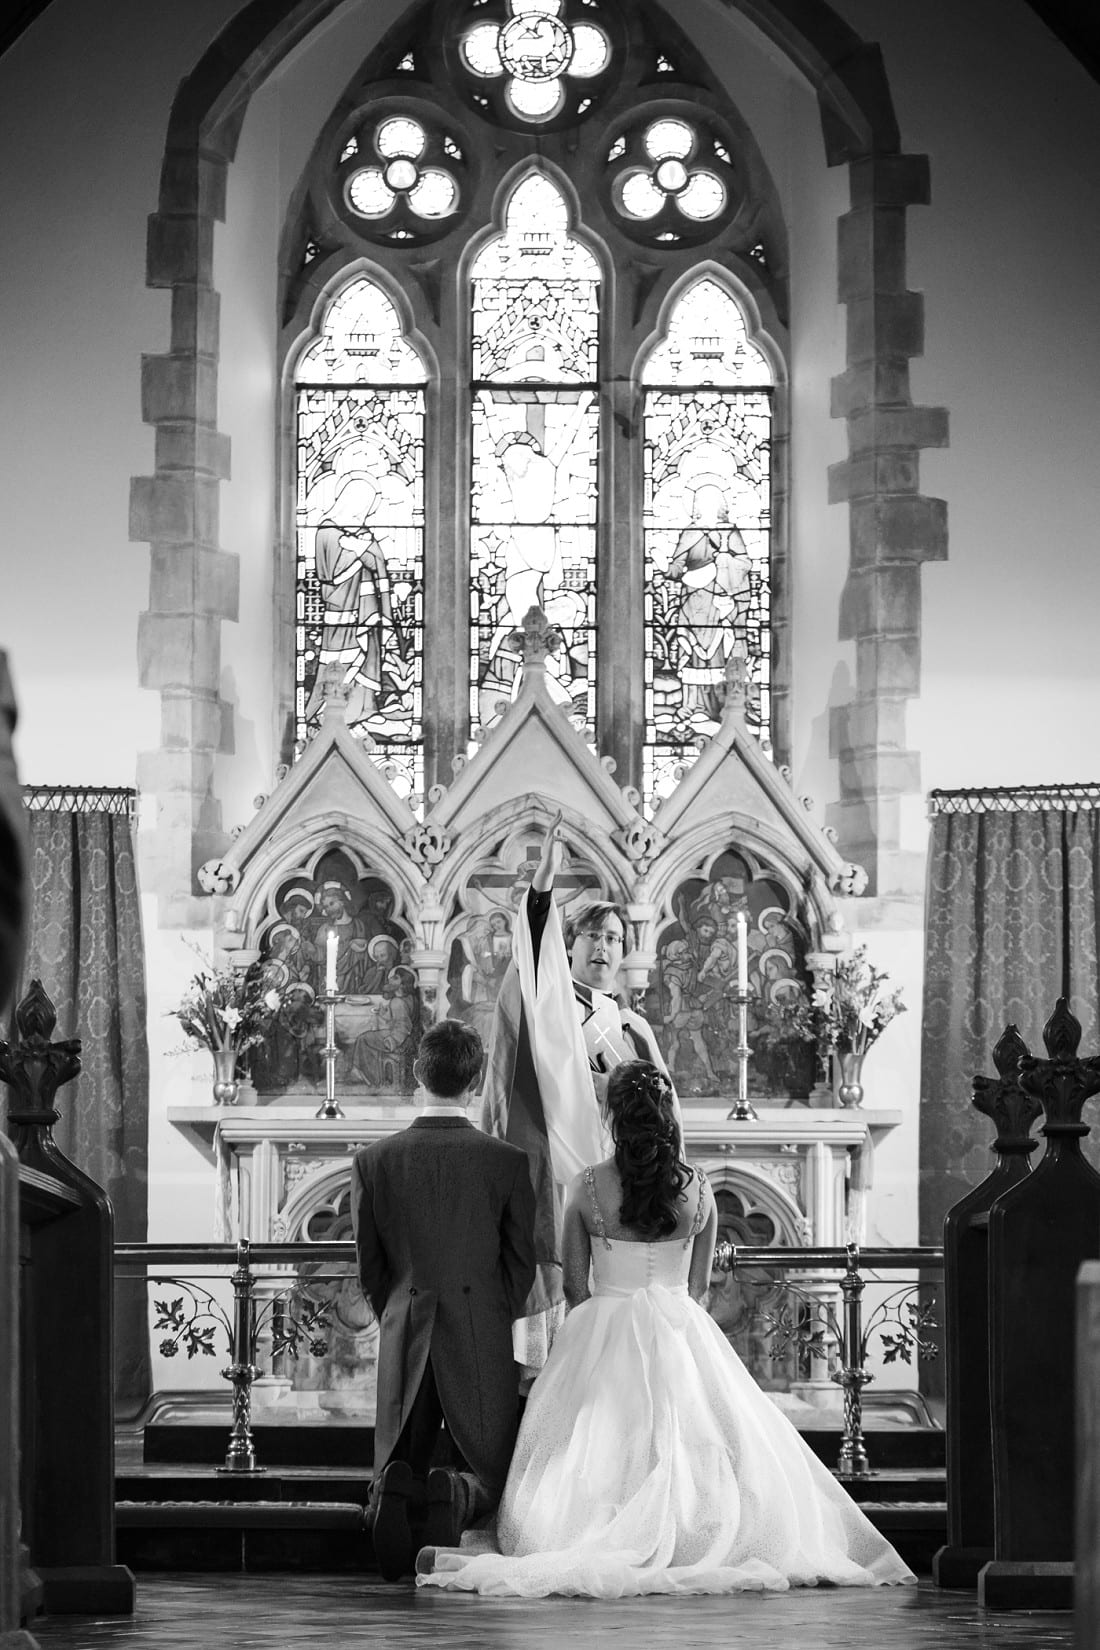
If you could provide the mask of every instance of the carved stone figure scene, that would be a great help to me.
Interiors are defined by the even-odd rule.
[[[411,962],[414,941],[408,927],[394,918],[396,896],[386,880],[358,865],[345,850],[329,849],[308,870],[293,874],[279,885],[271,903],[273,909],[259,931],[259,969],[264,986],[277,989],[283,1002],[265,1044],[251,1055],[251,1077],[259,1095],[311,1094],[324,1089],[324,1013],[317,1000],[325,993],[327,935],[336,935],[336,991],[344,999],[336,1004],[337,1074],[343,1091],[404,1095],[414,1092],[412,1065],[421,1030],[421,1006],[418,976]]]
[[[449,929],[451,935],[447,969],[447,1013],[475,1027],[487,1043],[500,985],[511,959],[513,918],[518,905],[526,893],[543,845],[540,833],[521,830],[497,844],[481,866],[469,876],[457,902],[457,910]],[[596,875],[571,859],[555,883],[561,908],[582,896],[601,897]]]
[[[725,850],[703,872],[680,883],[670,901],[675,918],[659,934],[653,982],[645,998],[644,1011],[651,1024],[664,1026],[660,1044],[681,1095],[728,1094],[737,1081],[737,914],[744,911],[747,920],[750,1066],[750,1090],[755,1096],[805,1099],[814,1085],[816,1069],[815,1045],[805,1037],[812,991],[806,960],[810,937],[792,888],[748,851]]]

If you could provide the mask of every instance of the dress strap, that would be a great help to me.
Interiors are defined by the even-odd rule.
[[[595,1181],[595,1173],[593,1165],[587,1165],[583,1172],[583,1178],[589,1194],[595,1232],[609,1250],[611,1245],[607,1235],[602,1211],[597,1197]]]

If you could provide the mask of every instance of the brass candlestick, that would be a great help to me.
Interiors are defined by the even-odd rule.
[[[736,1049],[738,1064],[738,1090],[736,1104],[727,1115],[727,1120],[747,1121],[756,1120],[757,1115],[748,1098],[748,1064],[751,1051],[748,1042],[748,1012],[749,992],[745,987],[738,990],[735,997],[738,1007],[738,1044]]]
[[[325,1026],[326,1038],[323,1052],[326,1068],[326,1089],[325,1100],[314,1116],[319,1119],[338,1120],[345,1116],[336,1098],[335,1077],[335,1064],[338,1050],[335,1041],[335,1008],[338,1002],[343,1000],[346,994],[328,991],[316,1000],[325,1007]]]

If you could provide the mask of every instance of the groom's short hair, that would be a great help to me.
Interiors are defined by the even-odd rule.
[[[455,1019],[443,1019],[430,1027],[420,1041],[416,1065],[417,1075],[426,1092],[444,1099],[451,1099],[463,1094],[475,1083],[481,1072],[484,1051],[481,1038],[475,1029]]]

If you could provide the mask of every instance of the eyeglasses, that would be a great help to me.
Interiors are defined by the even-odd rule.
[[[605,929],[587,929],[579,931],[576,937],[586,939],[592,942],[601,940],[609,944],[616,944],[621,946],[625,943],[624,938],[619,932]]]

